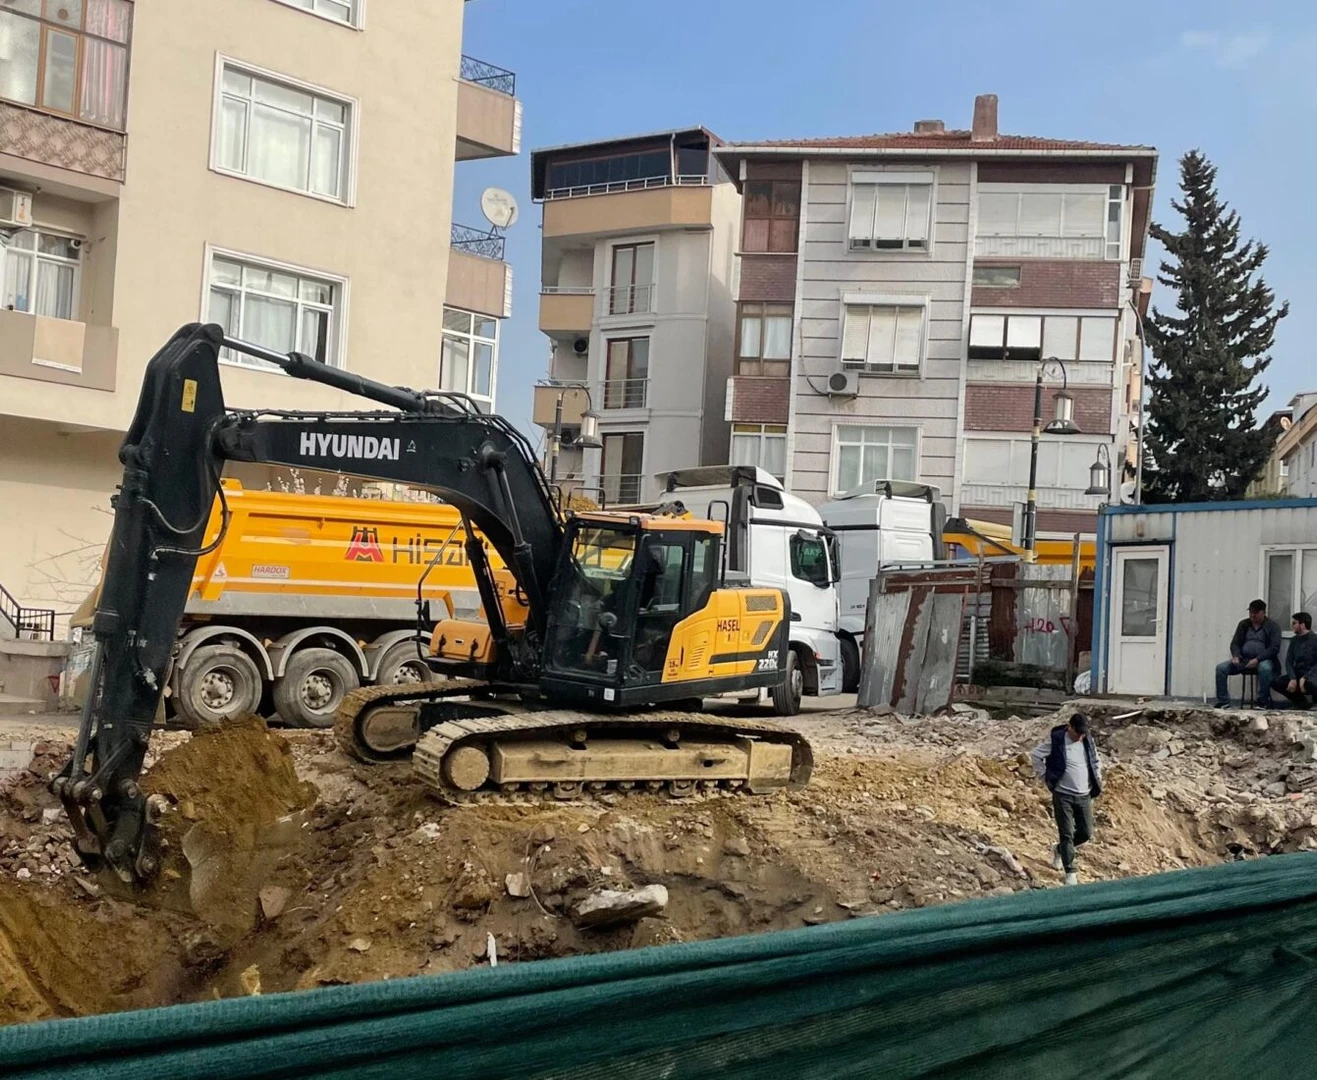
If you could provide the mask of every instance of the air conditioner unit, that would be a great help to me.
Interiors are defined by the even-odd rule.
[[[30,194],[12,189],[0,187],[0,228],[28,228],[32,226],[32,198]]]
[[[830,397],[853,398],[858,395],[859,383],[858,373],[844,369],[840,369],[830,374],[827,378],[826,391]]]

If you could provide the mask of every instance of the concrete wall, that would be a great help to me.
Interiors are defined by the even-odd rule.
[[[815,160],[807,162],[793,362],[793,430],[788,464],[790,489],[812,502],[824,501],[832,492],[832,437],[836,424],[856,423],[916,427],[919,432],[918,480],[951,491],[956,457],[957,421],[963,359],[963,327],[969,247],[972,164],[903,161],[897,171],[936,171],[933,243],[929,252],[851,252],[846,245],[849,167],[845,162]],[[862,292],[927,298],[928,304],[924,365],[920,377],[861,375],[859,396],[851,400],[827,397],[816,389],[840,365],[843,295]]]

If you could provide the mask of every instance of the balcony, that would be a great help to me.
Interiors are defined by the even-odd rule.
[[[501,235],[453,223],[452,229],[445,303],[449,306],[501,318],[507,318],[511,312],[512,270],[503,260],[505,241]]]
[[[522,104],[515,96],[515,73],[467,56],[462,56],[458,94],[456,160],[462,161],[519,154],[522,118]]]
[[[114,393],[116,381],[118,328],[39,316],[11,310],[0,310],[0,375]],[[59,393],[52,390],[52,399]]]
[[[600,491],[603,506],[621,504],[632,504],[640,501],[644,474],[630,473],[628,474],[607,474],[600,477]]]
[[[544,286],[540,291],[539,330],[548,334],[587,334],[593,321],[594,301],[594,289],[589,286]]]
[[[648,378],[611,379],[603,382],[602,406],[604,410],[631,409],[646,408]]]
[[[962,488],[960,501],[962,506],[1011,508],[1017,503],[1023,504],[1027,499],[1027,484],[966,483]],[[1038,507],[1048,509],[1097,512],[1102,496],[1087,496],[1082,488],[1039,485],[1036,489]]]
[[[705,176],[664,177],[552,190],[547,193],[543,208],[543,236],[547,238],[636,233],[662,229],[711,226],[712,190]]]
[[[569,385],[563,386],[541,384],[533,387],[533,407],[532,422],[537,426],[550,428],[554,426],[560,399],[562,404],[561,424],[566,432],[580,428],[583,413],[589,405],[589,398],[583,387]]]
[[[611,286],[609,290],[608,314],[618,314],[651,313],[653,309],[655,287],[653,283]]]

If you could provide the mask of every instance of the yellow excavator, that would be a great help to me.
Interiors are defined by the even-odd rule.
[[[160,871],[158,818],[164,807],[147,799],[138,782],[197,560],[222,541],[228,518],[220,476],[225,461],[255,462],[346,473],[433,490],[458,509],[481,602],[481,620],[443,619],[433,626],[418,585],[418,625],[430,639],[420,658],[444,678],[434,683],[366,688],[345,698],[335,725],[344,748],[364,762],[412,756],[414,773],[433,791],[455,802],[517,792],[570,798],[606,788],[665,790],[676,796],[723,787],[758,792],[807,782],[813,761],[806,739],[770,721],[695,713],[702,698],[768,686],[780,713],[794,712],[798,699],[786,684],[790,605],[786,592],[728,582],[724,569],[724,523],[658,514],[562,513],[526,439],[501,417],[483,413],[466,395],[391,387],[310,359],[227,338],[220,326],[191,324],[180,329],[147,365],[137,409],[119,454],[124,467],[93,631],[96,642],[89,693],[73,755],[51,785],[68,812],[80,856],[91,870],[109,869],[126,882],[147,882]],[[230,411],[224,406],[218,357],[225,348],[266,360],[290,375],[353,393],[386,407],[375,412]],[[221,535],[203,544],[215,498],[221,502]],[[481,537],[497,551],[506,569],[492,570]]]

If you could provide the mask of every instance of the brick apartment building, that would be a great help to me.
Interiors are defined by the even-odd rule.
[[[1026,497],[1034,382],[1043,358],[1061,359],[1080,434],[1043,438],[1037,483],[1040,535],[1091,532],[1101,497],[1084,495],[1099,445],[1119,464],[1135,437],[1139,355],[1135,306],[1148,303],[1142,268],[1157,156],[1152,148],[998,134],[996,96],[977,97],[971,130],[947,130],[941,121],[919,121],[910,133],[724,145],[713,152],[743,194],[738,252],[736,362],[726,402],[733,461],[758,464],[784,476],[796,493],[817,502],[880,479],[913,480],[940,486],[954,514],[1006,524]],[[1046,375],[1046,416],[1062,380],[1053,366]]]

